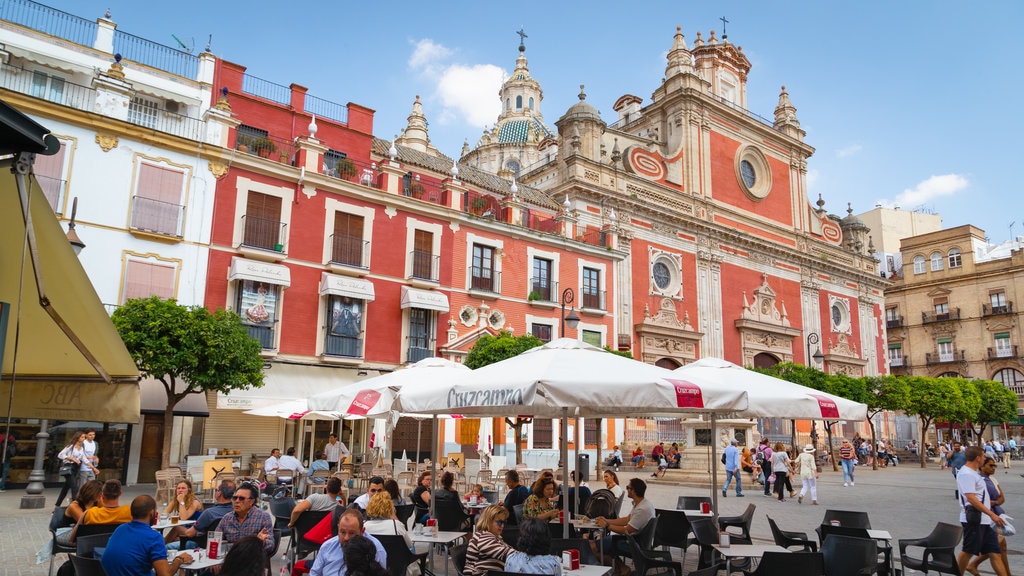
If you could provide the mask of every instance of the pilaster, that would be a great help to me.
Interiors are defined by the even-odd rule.
[[[324,154],[328,151],[328,147],[315,138],[307,137],[300,137],[298,143],[299,155],[298,166],[304,167],[307,172],[320,173],[322,172]]]
[[[446,206],[455,210],[464,211],[465,207],[462,205],[462,201],[465,197],[468,190],[461,181],[455,178],[448,178],[442,182],[442,189],[444,196]]]
[[[396,195],[401,195],[401,181],[407,171],[401,165],[394,161],[387,161],[381,163],[379,167],[381,172],[387,177],[382,189],[388,193]]]
[[[95,112],[102,115],[120,120],[127,121],[129,105],[135,94],[132,84],[125,79],[123,67],[118,61],[111,65],[109,70],[101,73],[93,79],[92,85],[96,92]]]

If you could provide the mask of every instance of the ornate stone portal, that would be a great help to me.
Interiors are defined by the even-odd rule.
[[[780,362],[791,362],[793,358],[793,340],[801,334],[801,330],[791,327],[784,303],[780,302],[781,310],[776,303],[776,294],[769,284],[767,274],[762,274],[762,284],[753,291],[753,301],[748,301],[746,292],[743,293],[743,315],[734,322],[741,335],[743,365],[752,367],[755,363],[754,358],[757,354],[766,353],[774,357]]]
[[[644,317],[642,322],[634,326],[639,343],[639,359],[646,363],[661,365],[672,364],[682,366],[697,359],[697,346],[704,334],[694,331],[687,314],[680,320],[672,298],[662,298],[657,312],[653,315],[645,304]]]

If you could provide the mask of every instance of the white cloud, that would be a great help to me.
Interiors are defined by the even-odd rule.
[[[949,174],[945,175],[932,176],[921,182],[911,189],[906,189],[892,200],[880,200],[876,203],[888,208],[897,206],[910,209],[930,202],[939,198],[951,196],[969,186],[969,181],[963,176],[956,174]]]
[[[413,43],[413,50],[407,66],[433,85],[433,97],[440,101],[442,108],[433,120],[439,124],[452,124],[462,122],[472,127],[482,129],[492,124],[500,112],[498,92],[505,77],[505,71],[500,67],[490,64],[477,64],[471,65],[447,62],[456,52],[429,39],[423,39]]]
[[[413,50],[408,62],[408,67],[422,74],[433,76],[437,74],[439,68],[443,66],[443,61],[452,56],[452,51],[444,46],[436,43],[429,39],[422,39],[414,44]]]
[[[855,144],[841,149],[836,152],[836,156],[840,158],[845,158],[851,156],[860,152],[863,148],[860,144]]]

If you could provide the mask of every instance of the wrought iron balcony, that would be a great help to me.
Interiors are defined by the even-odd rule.
[[[990,316],[1008,314],[1014,314],[1013,305],[1013,301],[998,306],[992,306],[987,304],[983,304],[983,316]]]
[[[896,318],[890,318],[886,320],[886,325],[887,329],[891,329],[902,328],[904,325],[904,316],[899,316]]]
[[[931,365],[951,363],[965,361],[965,354],[964,349],[950,353],[926,353],[926,364]]]
[[[347,235],[334,234],[330,235],[332,250],[330,263],[364,269],[368,269],[370,241],[365,241],[360,237]]]
[[[414,363],[427,358],[434,357],[433,349],[410,346],[407,351],[408,361]]]
[[[363,341],[361,338],[331,334],[329,328],[325,336],[324,351],[325,355],[356,358],[361,358],[363,355]]]
[[[558,283],[545,279],[532,278],[530,285],[531,289],[526,298],[532,302],[556,303],[559,294]]]
[[[273,326],[268,326],[248,325],[247,323],[246,327],[248,334],[259,341],[262,349],[274,349],[274,330]]]
[[[890,357],[889,360],[889,364],[891,368],[897,368],[905,366],[905,357]]]
[[[1018,358],[1018,345],[1013,345],[1009,347],[1001,347],[995,348],[991,347],[987,348],[987,358],[990,360]]]
[[[500,294],[501,291],[500,272],[492,268],[488,268],[477,266],[470,266],[467,272],[470,278],[470,290],[486,292],[496,294]]]
[[[410,253],[412,264],[411,278],[435,282],[439,282],[439,266],[440,256],[435,255],[427,251],[415,250]]]
[[[170,203],[142,196],[136,195],[132,199],[132,209],[131,228],[157,234],[179,237],[182,236],[181,225],[183,221],[184,206]]]
[[[943,313],[929,312],[922,312],[922,324],[951,321],[960,321],[960,309],[956,308]]]
[[[581,291],[580,298],[580,304],[582,309],[599,310],[607,310],[606,305],[606,291],[593,291],[589,292]]]
[[[284,252],[284,239],[287,224],[282,222],[248,215],[243,215],[242,219],[243,233],[242,246],[278,252]]]

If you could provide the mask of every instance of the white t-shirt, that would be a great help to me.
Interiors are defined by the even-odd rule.
[[[640,532],[656,515],[656,510],[654,506],[649,500],[645,498],[635,505],[629,515],[628,525]]]
[[[961,523],[966,523],[966,516],[965,507],[970,505],[965,495],[971,493],[977,495],[986,508],[991,508],[991,503],[987,488],[983,478],[976,470],[964,465],[959,471],[956,477],[957,487],[959,491],[962,506],[959,519]],[[983,513],[981,519],[982,525],[991,525],[992,521],[991,517]]]
[[[300,474],[305,473],[305,468],[298,459],[293,456],[287,455],[279,457],[278,463],[279,469],[286,469],[295,470]]]
[[[280,467],[279,458],[271,456],[265,460],[264,465],[264,470],[266,474],[276,474],[276,472]]]

